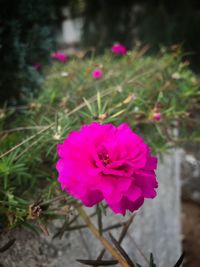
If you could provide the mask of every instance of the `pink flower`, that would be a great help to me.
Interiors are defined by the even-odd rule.
[[[161,113],[159,112],[154,112],[153,115],[153,120],[158,121],[162,120],[161,119]]]
[[[145,198],[154,198],[156,195],[157,182],[154,170],[157,168],[157,161],[156,157],[151,156],[149,147],[144,143],[143,139],[133,132],[128,125],[124,123],[117,127],[111,124],[101,124],[94,122],[90,124],[82,126],[80,131],[74,131],[69,134],[62,144],[59,144],[57,148],[59,157],[56,167],[59,174],[58,180],[61,184],[62,190],[65,190],[76,199],[80,199],[85,205],[90,207],[104,200],[115,213],[125,214],[126,210],[135,211],[143,204]]]
[[[103,75],[103,71],[101,69],[97,68],[95,68],[92,72],[92,77],[96,79],[98,79],[102,77]]]
[[[37,64],[33,64],[32,67],[36,70],[38,71],[41,70],[42,66],[40,63],[35,63]]]
[[[62,52],[56,52],[52,54],[51,57],[51,58],[59,61],[64,63],[67,62],[68,58],[68,56]]]
[[[115,54],[125,55],[127,51],[126,47],[123,45],[119,43],[115,44],[112,46],[112,47],[111,51]]]

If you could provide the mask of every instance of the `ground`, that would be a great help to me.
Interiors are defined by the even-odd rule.
[[[183,200],[182,207],[182,213],[183,245],[183,249],[185,252],[185,259],[183,267],[199,267],[200,265],[200,207],[199,205],[192,202],[184,201]]]

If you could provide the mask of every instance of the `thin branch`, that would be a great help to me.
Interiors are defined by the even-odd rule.
[[[9,154],[15,150],[19,147],[33,139],[39,135],[50,129],[55,126],[56,123],[54,122],[45,127],[41,130],[35,134],[29,137],[16,145],[7,151],[3,153],[0,155],[0,159]],[[66,114],[65,115],[65,116],[69,116],[73,114],[81,109],[87,105],[83,102],[83,103],[79,105],[79,106],[75,108],[71,111]],[[112,89],[104,90],[106,91],[102,92],[102,96],[104,96],[108,95],[113,92],[113,87]],[[95,95],[88,100],[90,103],[96,101],[96,95]]]
[[[120,254],[117,250],[117,249],[112,246],[109,241],[102,236],[100,234],[98,230],[95,225],[91,222],[90,218],[87,214],[82,207],[78,207],[77,209],[81,217],[88,227],[88,228],[93,234],[102,244],[110,253],[119,263],[122,267],[129,267],[127,263]]]
[[[46,131],[50,129],[54,124],[53,122],[52,124],[51,124],[48,126],[42,129],[42,130],[35,134],[29,137],[13,147],[9,150],[4,153],[3,152],[0,156],[0,159],[9,154],[13,151],[17,149],[17,148],[33,139],[37,136]]]
[[[18,127],[11,129],[6,129],[1,132],[1,134],[4,133],[2,134],[6,133],[9,133],[17,131],[34,130],[32,129],[42,129],[48,126],[46,125],[44,126],[30,126],[24,127],[26,126],[22,127]]]

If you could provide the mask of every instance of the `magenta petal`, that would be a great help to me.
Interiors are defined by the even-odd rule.
[[[101,176],[101,181],[99,185],[99,187],[101,191],[101,193],[102,191],[104,195],[108,195],[112,193],[115,187],[115,177],[114,179],[111,175],[110,178],[108,175],[108,177],[104,175]]]
[[[155,157],[149,156],[145,166],[146,171],[147,170],[155,170],[157,167],[157,158]]]
[[[57,146],[57,150],[59,157],[56,167],[59,174],[58,181],[61,185],[62,190],[66,190],[68,194],[72,195],[73,197],[82,201],[84,205],[91,207],[104,199],[114,212],[125,214],[126,210],[135,211],[143,204],[144,198],[154,198],[156,194],[157,183],[154,171],[157,166],[157,159],[150,154],[150,150],[141,137],[134,133],[128,125],[124,123],[117,127],[111,124],[101,124],[94,122],[87,125],[83,125],[80,130],[71,132],[66,138],[63,143]]]
[[[140,188],[135,186],[136,185],[133,185],[127,190],[126,195],[129,200],[133,202],[142,197],[143,196],[142,192]]]
[[[84,197],[82,197],[82,201],[86,206],[91,207],[96,204],[97,204],[103,200],[103,196],[101,192],[96,190],[97,191],[88,191],[87,194],[84,195]]]
[[[145,175],[143,174],[142,176],[138,175],[136,176],[135,183],[141,190],[145,198],[153,198],[157,195],[156,194],[155,188],[157,188],[158,184],[154,176],[152,175]]]
[[[130,201],[127,199],[126,200],[126,208],[132,212],[136,211],[137,210],[141,207],[144,202],[144,198],[142,197],[139,198],[135,201],[134,202]]]
[[[127,189],[128,191],[133,181],[132,177],[127,177],[129,178],[125,177],[118,177],[117,179],[117,183],[116,185],[118,190],[122,192],[127,192]]]
[[[144,201],[143,197],[139,198],[135,201],[134,202],[129,200],[125,197],[123,197],[123,198],[119,203],[115,204],[111,204],[110,206],[112,210],[116,213],[122,213],[120,214],[125,215],[127,209],[128,210],[130,211],[133,212],[139,209],[142,205]]]
[[[119,202],[120,202],[123,197],[123,193],[118,191],[119,190],[114,190],[109,194],[104,195],[105,200],[109,206],[113,204],[115,204]]]

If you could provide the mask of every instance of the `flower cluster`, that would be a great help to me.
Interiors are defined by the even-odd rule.
[[[159,112],[154,112],[153,115],[153,120],[158,121],[162,120],[161,119],[161,113]]]
[[[127,51],[126,47],[123,45],[119,43],[115,44],[114,44],[111,49],[111,50],[114,54],[125,55]]]
[[[74,197],[81,200],[83,204],[90,207],[104,200],[115,213],[125,214],[126,210],[135,211],[143,204],[145,198],[154,198],[156,194],[157,183],[155,174],[155,170],[157,166],[157,159],[151,155],[149,147],[144,143],[143,139],[133,132],[128,125],[124,123],[117,127],[111,124],[101,124],[94,122],[90,124],[82,126],[79,132],[75,130],[69,134],[62,144],[58,144],[58,154],[60,158],[56,165],[59,175],[58,179],[63,190],[65,190]]]
[[[162,120],[161,107],[159,103],[156,103],[156,104],[152,112],[152,119],[157,122],[158,122]]]
[[[67,57],[69,56],[64,53],[59,51],[52,53],[51,56],[52,59],[59,61],[63,63],[65,63],[67,62],[69,58]],[[115,44],[114,44],[111,49],[112,53],[121,55],[125,55],[127,51],[125,46],[119,43]],[[103,75],[103,71],[101,69],[97,68],[92,71],[92,76],[94,79],[98,79],[102,77]],[[38,71],[41,70],[42,65],[39,63],[37,63],[32,65],[33,68]]]
[[[92,76],[95,80],[96,79],[102,78],[103,74],[103,71],[99,68],[95,68],[92,72]]]
[[[67,62],[68,58],[68,57],[65,53],[61,52],[60,52],[59,51],[54,53],[51,55],[51,58],[59,61],[64,63]]]
[[[40,71],[42,67],[42,65],[40,63],[36,63],[31,66],[37,71]]]

